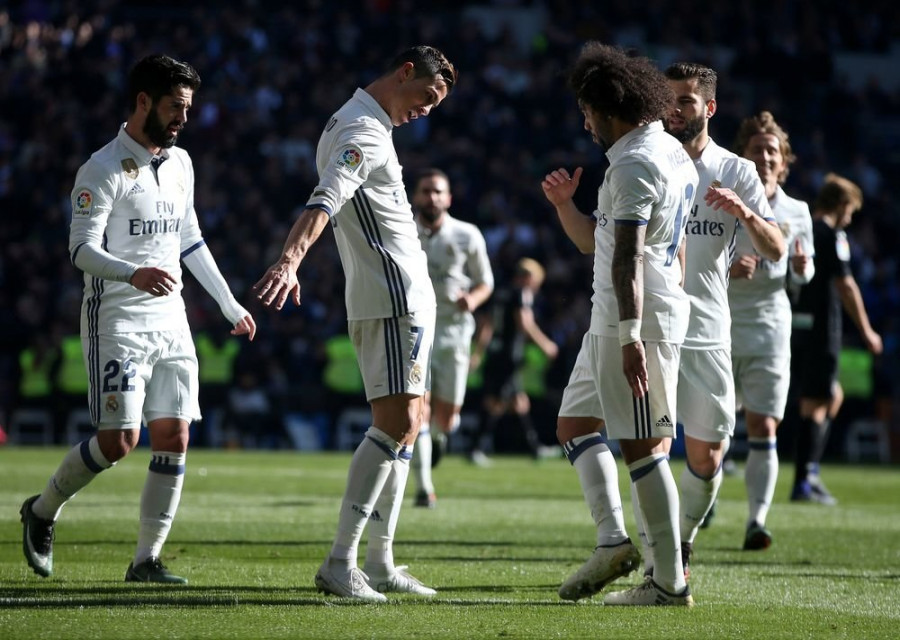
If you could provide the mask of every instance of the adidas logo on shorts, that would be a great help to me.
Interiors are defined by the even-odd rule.
[[[656,422],[656,428],[672,428],[673,424],[668,416],[664,414],[664,416]]]

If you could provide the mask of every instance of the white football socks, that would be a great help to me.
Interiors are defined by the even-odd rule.
[[[345,572],[357,566],[357,555],[359,542],[366,524],[392,470],[393,463],[400,448],[399,444],[381,430],[371,425],[362,441],[355,451],[349,467],[347,483],[340,510],[337,533],[330,554],[333,565]]]
[[[415,450],[410,465],[413,472],[417,489],[420,492],[431,494],[435,492],[432,476],[432,459],[433,443],[430,429],[426,427],[419,432],[415,445]],[[439,427],[430,427],[436,429]]]
[[[618,481],[618,474],[614,457],[599,434],[591,434],[574,438],[565,444],[564,449],[570,462],[577,472],[585,500],[597,528],[597,546],[611,546],[619,544],[627,538]]]
[[[712,478],[702,478],[694,474],[689,465],[684,468],[680,481],[681,501],[680,528],[681,538],[683,542],[693,543],[700,526],[715,501],[722,482],[722,465],[719,466]]]
[[[397,459],[393,460],[390,473],[376,502],[369,526],[369,538],[365,565],[366,571],[383,575],[389,575],[395,570],[392,545],[398,521],[410,468],[411,450],[404,446],[398,451]]]
[[[745,480],[749,509],[747,525],[753,522],[764,525],[773,500],[779,471],[779,463],[776,438],[756,438],[750,437],[748,440],[749,450],[745,468]]]
[[[678,527],[679,502],[678,489],[665,454],[658,453],[636,461],[628,465],[632,481],[646,528],[646,533],[653,546],[653,579],[662,588],[672,593],[680,593],[686,586],[683,570],[681,554],[681,539]]]
[[[102,453],[96,435],[72,447],[64,457],[60,465],[51,477],[41,495],[32,505],[32,512],[41,519],[54,521],[58,519],[62,507],[81,489],[90,483],[100,472],[113,466]]]
[[[172,525],[180,501],[184,479],[186,453],[153,451],[141,498],[140,511],[140,523],[137,546],[134,558],[134,567],[152,556],[159,557]]]

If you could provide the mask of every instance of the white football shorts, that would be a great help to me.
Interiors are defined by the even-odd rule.
[[[617,337],[603,337],[586,332],[569,381],[563,393],[559,417],[592,417],[604,420],[608,439],[674,438],[680,349],[680,345],[661,342],[645,342],[649,390],[642,399],[634,398],[622,369],[622,348]]]
[[[198,396],[199,390],[198,363],[190,331],[159,331],[82,337],[82,345],[89,378],[88,402],[92,420],[99,429],[133,429],[158,418],[177,418],[190,422],[201,418]]]
[[[355,349],[365,388],[367,400],[371,401],[384,396],[403,394],[423,396],[428,389],[428,371],[434,337],[435,311],[433,307],[426,310],[416,311],[401,317],[352,320],[348,322],[349,334]]]
[[[475,319],[469,314],[465,314],[458,323],[449,318],[438,320],[431,359],[431,396],[460,407],[464,401],[469,370],[472,338],[475,330]]]
[[[730,351],[726,349],[704,350],[682,348],[681,365],[678,387],[678,421],[682,423],[686,435],[705,442],[718,442],[733,435],[735,424],[735,392]]]
[[[790,353],[788,349],[783,354],[754,356],[732,356],[733,373],[738,404],[748,410],[758,414],[774,417],[779,420],[783,419],[790,383]]]

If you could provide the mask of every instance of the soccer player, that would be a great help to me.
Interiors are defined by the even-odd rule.
[[[73,191],[69,249],[73,264],[84,272],[84,296],[81,321],[82,346],[90,382],[88,401],[97,434],[75,446],[65,457],[41,494],[27,499],[21,509],[26,560],[39,576],[52,574],[54,529],[63,505],[94,478],[130,453],[138,443],[142,419],[146,421],[151,447],[149,470],[142,494],[137,549],[124,577],[127,582],[186,583],[187,579],[171,574],[159,559],[178,507],[183,485],[190,421],[201,418],[198,401],[198,364],[182,297],[181,260],[214,299],[232,326],[231,334],[255,337],[256,325],[251,315],[235,300],[201,235],[194,206],[194,171],[188,153],[174,146],[185,123],[201,78],[191,66],[164,55],[151,55],[137,62],[128,76],[127,97],[130,114],[114,140],[98,151],[78,170]]]
[[[744,476],[749,510],[743,547],[746,551],[765,549],[771,545],[772,535],[765,525],[774,494],[779,464],[777,453],[776,431],[783,418],[790,381],[790,359],[791,307],[785,287],[786,277],[795,285],[804,285],[814,276],[812,225],[809,209],[806,203],[788,196],[781,188],[795,159],[787,134],[767,110],[742,121],[734,149],[744,157],[754,162],[776,221],[784,236],[787,253],[779,262],[758,255],[743,225],[737,229],[735,256],[731,266],[728,291],[731,314],[732,364],[737,397],[744,410],[749,449]]]
[[[333,227],[346,278],[345,297],[349,327],[374,420],[352,457],[334,544],[314,578],[319,591],[371,602],[385,602],[384,592],[408,592],[427,597],[436,593],[393,563],[393,540],[409,470],[409,463],[422,419],[428,364],[434,336],[436,302],[423,251],[402,178],[402,172],[392,140],[392,128],[427,115],[443,101],[456,83],[456,69],[439,50],[428,46],[418,46],[399,53],[381,76],[357,91],[329,120],[319,140],[316,157],[319,181],[287,239],[281,256],[254,286],[261,303],[281,309],[289,296],[299,305],[301,292],[296,270],[329,221]],[[357,566],[357,549],[367,521],[371,520],[364,573]]]
[[[435,290],[437,305],[437,319],[430,366],[431,390],[426,396],[426,416],[416,441],[415,454],[411,462],[417,488],[414,505],[433,509],[437,503],[431,471],[446,447],[447,436],[458,428],[470,364],[471,344],[475,328],[473,313],[491,295],[494,280],[483,236],[475,225],[458,220],[448,213],[452,200],[448,176],[440,169],[430,168],[419,172],[413,191],[412,204],[418,224],[419,238],[428,259],[428,272]],[[437,443],[437,455],[433,456],[433,441]]]
[[[664,71],[676,98],[666,122],[666,129],[681,142],[696,167],[705,197],[693,206],[686,221],[685,290],[690,299],[690,320],[682,349],[678,388],[678,419],[684,427],[687,464],[679,483],[681,502],[680,528],[683,563],[687,574],[693,542],[699,527],[716,498],[722,479],[721,463],[735,426],[735,391],[731,357],[731,321],[728,299],[728,275],[739,226],[747,233],[748,244],[761,256],[772,261],[780,261],[785,253],[784,239],[771,212],[763,185],[753,163],[717,145],[708,134],[708,122],[716,113],[717,72],[703,65],[683,62],[671,65]],[[657,556],[645,547],[645,572]],[[648,531],[649,543],[653,543],[652,532]]]
[[[680,346],[688,324],[689,301],[681,287],[682,269],[679,254],[685,223],[698,186],[696,170],[680,142],[665,132],[660,121],[670,109],[673,94],[661,72],[646,58],[631,58],[619,49],[593,42],[584,47],[568,79],[584,116],[584,126],[597,144],[604,146],[609,162],[593,217],[583,216],[572,200],[583,173],[580,166],[571,174],[562,168],[549,173],[542,183],[543,192],[554,207],[567,235],[582,253],[595,255],[591,322],[561,401],[556,435],[579,478],[583,493],[598,530],[595,552],[559,589],[560,598],[575,600],[597,593],[608,583],[633,571],[641,555],[626,533],[614,457],[600,432],[618,440],[640,502],[641,516],[655,544],[656,565],[650,578],[634,589],[607,594],[603,602],[614,605],[693,605],[693,600],[682,569],[678,520],[679,493],[667,459],[667,445],[674,436]]]
[[[836,502],[819,477],[819,466],[826,444],[828,426],[839,410],[843,400],[843,392],[837,378],[842,335],[842,312],[846,312],[857,327],[867,348],[875,355],[882,353],[882,339],[871,327],[861,294],[850,268],[850,246],[844,231],[863,204],[862,191],[854,182],[834,174],[828,174],[813,203],[813,234],[817,266],[816,272],[809,284],[801,288],[796,308],[792,350],[796,361],[797,385],[800,401],[800,424],[796,440],[794,481],[791,494],[791,501],[814,502],[833,506]]]
[[[534,298],[544,281],[546,271],[535,259],[523,258],[517,263],[511,286],[503,287],[493,295],[489,319],[484,322],[478,332],[476,351],[483,359],[483,405],[477,432],[473,436],[472,443],[467,454],[469,461],[479,466],[489,466],[493,463],[483,450],[500,419],[511,412],[519,422],[532,455],[536,459],[559,453],[559,447],[542,445],[537,431],[530,417],[530,400],[522,385],[521,372],[525,362],[525,348],[527,341],[531,341],[550,359],[556,358],[559,348],[543,331],[536,321],[533,310]]]

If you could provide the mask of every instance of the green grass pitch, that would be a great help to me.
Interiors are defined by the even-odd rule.
[[[146,448],[138,451],[86,488],[65,508],[57,528],[53,577],[43,580],[30,571],[22,555],[18,509],[25,498],[38,492],[62,457],[64,449],[0,448],[4,484],[0,503],[0,638],[170,639],[193,638],[662,638],[900,638],[900,473],[888,466],[825,466],[823,476],[841,503],[833,508],[787,502],[790,465],[785,462],[768,524],[776,539],[764,552],[741,552],[746,505],[742,478],[726,477],[714,523],[696,539],[691,580],[696,606],[692,609],[602,607],[599,597],[574,604],[558,599],[558,584],[590,554],[595,534],[573,470],[564,459],[533,462],[523,457],[500,457],[489,470],[475,467],[452,455],[435,470],[439,501],[435,511],[411,506],[412,480],[395,542],[396,561],[440,592],[432,601],[397,595],[382,605],[359,605],[316,593],[312,577],[330,547],[349,461],[348,453],[192,451],[188,457],[185,493],[163,556],[171,570],[190,579],[186,588],[125,584],[122,579],[135,545],[139,497],[148,461]],[[634,531],[626,478],[619,468],[629,531]],[[615,589],[637,584],[637,572],[611,586]],[[676,479],[684,465],[674,460]]]

